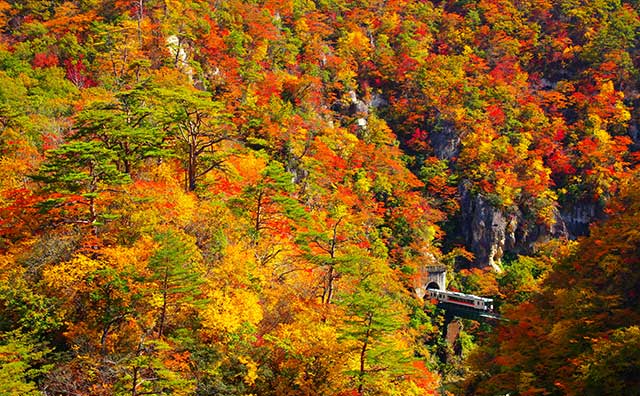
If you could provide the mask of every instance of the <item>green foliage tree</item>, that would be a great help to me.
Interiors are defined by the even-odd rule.
[[[343,276],[351,276],[355,284],[345,291],[338,293],[337,304],[344,308],[345,321],[339,334],[343,341],[353,344],[354,364],[347,372],[351,377],[358,395],[387,394],[394,394],[402,388],[402,381],[397,380],[413,372],[413,353],[405,348],[407,340],[402,338],[402,328],[406,329],[408,318],[400,300],[399,285],[388,268],[379,260],[363,257],[345,264],[341,270]]]
[[[86,280],[88,287],[88,297],[86,302],[91,308],[91,317],[86,319],[94,321],[99,330],[100,336],[100,350],[103,355],[106,355],[108,351],[108,337],[117,330],[119,325],[132,316],[136,314],[137,302],[142,296],[132,289],[130,284],[133,280],[131,274],[123,273],[108,267],[103,269],[99,269],[89,274]]]
[[[295,190],[295,186],[292,181],[292,175],[286,171],[278,161],[271,161],[264,168],[259,170],[259,175],[255,175],[255,180],[246,180],[247,184],[239,197],[231,200],[232,206],[251,216],[252,229],[251,233],[256,239],[262,234],[276,235],[290,231],[289,226],[300,226],[308,216],[299,202],[291,197]]]
[[[306,257],[309,261],[325,269],[325,273],[323,277],[322,292],[321,299],[323,303],[328,304],[332,302],[335,291],[335,281],[339,276],[336,267],[340,262],[351,259],[351,257],[343,257],[338,253],[345,239],[339,235],[340,226],[343,221],[343,217],[336,218],[326,232],[312,232],[304,233],[301,237],[300,242]]]
[[[116,154],[118,169],[124,173],[131,174],[135,166],[139,166],[141,161],[150,157],[159,156],[162,152],[163,131],[158,123],[156,111],[151,105],[149,94],[151,87],[145,83],[141,83],[129,90],[117,92],[114,97],[98,98],[88,104],[81,112],[76,115],[76,129],[75,138],[85,140],[97,139],[103,142],[106,148],[111,150]]]
[[[8,396],[17,396],[21,395],[32,396],[40,395],[36,381],[51,368],[51,364],[46,364],[48,355],[53,351],[43,344],[36,341],[32,338],[18,331],[3,333],[0,339],[0,394]]]
[[[222,166],[225,157],[229,155],[229,149],[223,150],[224,143],[229,143],[234,136],[233,132],[234,126],[230,122],[230,116],[226,111],[223,103],[212,100],[211,95],[205,92],[187,88],[180,88],[176,89],[158,89],[157,94],[162,101],[158,104],[164,108],[164,122],[172,140],[172,149],[182,162],[186,172],[185,189],[192,192],[196,189],[198,180],[214,169]]]
[[[71,223],[92,225],[96,233],[99,222],[109,219],[109,214],[99,208],[100,199],[106,194],[114,191],[118,186],[130,182],[129,176],[118,170],[114,162],[116,158],[115,153],[100,142],[92,141],[87,142],[73,141],[47,153],[47,160],[40,168],[38,174],[31,176],[34,180],[44,183],[43,190],[53,195],[41,204],[42,210],[49,211],[59,208],[61,221]],[[78,211],[78,206],[85,207],[86,211]]]
[[[147,339],[143,337],[139,342],[136,353],[122,364],[123,374],[115,387],[115,394],[119,395],[136,396],[151,394],[168,394],[185,396],[194,394],[195,382],[192,378],[185,378],[180,372],[180,367],[173,368],[166,363],[173,359],[177,358],[178,353],[173,349],[171,344],[165,341],[157,339]]]
[[[159,246],[149,260],[149,268],[151,272],[149,280],[154,287],[154,294],[151,298],[158,299],[158,317],[155,327],[158,338],[162,339],[166,335],[167,327],[174,323],[171,316],[183,310],[198,304],[205,304],[204,300],[197,299],[201,294],[199,287],[202,281],[198,266],[201,259],[197,249],[192,242],[174,231],[168,230],[157,234],[155,239]]]

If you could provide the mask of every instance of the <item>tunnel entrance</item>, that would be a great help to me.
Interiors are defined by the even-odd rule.
[[[440,289],[439,285],[435,282],[430,282],[427,286],[426,288],[429,289]]]
[[[418,298],[424,298],[428,293],[428,289],[439,290],[446,290],[446,274],[447,268],[442,265],[427,265],[420,268],[414,279],[413,289]]]

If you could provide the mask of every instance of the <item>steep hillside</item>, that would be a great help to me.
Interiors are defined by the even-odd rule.
[[[510,308],[505,315],[511,320],[497,330],[484,347],[477,350],[471,360],[474,372],[467,383],[466,393],[472,395],[492,395],[516,392],[525,395],[547,394],[554,395],[638,395],[640,372],[638,364],[640,357],[640,315],[638,300],[640,285],[637,267],[640,260],[638,224],[639,199],[637,175],[608,209],[612,218],[593,228],[591,236],[581,241],[571,253],[558,264],[543,283],[541,290],[528,301]]]
[[[590,223],[621,212],[604,210],[637,167],[639,100],[639,5],[636,1],[506,0],[455,1],[363,0],[0,0],[0,393],[63,395],[221,394],[230,395],[435,395],[443,388],[439,317],[412,295],[413,282],[425,266],[443,262],[451,272],[451,287],[489,295],[513,305],[534,296],[547,273],[554,273],[565,241],[589,234]]]

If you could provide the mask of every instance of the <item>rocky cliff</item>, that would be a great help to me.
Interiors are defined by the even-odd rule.
[[[538,221],[530,208],[514,206],[509,208],[497,207],[485,196],[472,190],[470,181],[462,179],[458,188],[460,210],[458,216],[453,220],[456,225],[447,237],[451,240],[462,242],[475,257],[472,265],[480,268],[489,267],[500,272],[500,262],[506,254],[533,254],[539,244],[554,238],[564,238],[573,239],[588,234],[590,223],[604,216],[602,206],[595,202],[588,201],[568,202],[555,208],[553,225],[543,224]],[[461,151],[462,139],[455,126],[443,120],[440,120],[433,125],[429,134],[429,142],[435,156],[455,163],[457,157]]]
[[[460,197],[460,212],[456,233],[458,237],[464,241],[466,246],[475,256],[474,266],[482,267],[491,267],[499,271],[499,264],[505,253],[520,254],[530,254],[534,253],[538,244],[554,238],[563,238],[574,239],[580,236],[588,235],[590,224],[604,216],[602,205],[595,202],[577,202],[566,205],[555,210],[555,222],[551,225],[541,224],[530,218],[527,208],[520,208],[516,207],[507,209],[497,208],[485,197],[470,190],[469,183],[462,182],[459,189]]]

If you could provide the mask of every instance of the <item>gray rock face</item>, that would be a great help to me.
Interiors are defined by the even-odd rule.
[[[565,224],[558,211],[556,215],[555,225],[549,226],[528,220],[519,208],[513,208],[509,212],[495,207],[482,195],[472,193],[464,182],[460,186],[461,204],[461,224],[459,231],[464,239],[468,248],[475,256],[475,265],[481,268],[490,267],[499,272],[501,270],[499,264],[506,251],[517,254],[530,254],[535,251],[537,243],[547,241],[552,238],[568,237],[569,233]]]
[[[593,202],[585,202],[584,201],[574,203],[570,206],[562,208],[561,213],[562,220],[566,225],[568,232],[570,238],[574,239],[580,236],[584,236],[589,234],[589,227],[591,223],[598,219],[603,217],[603,210],[600,204]]]
[[[369,105],[370,107],[375,108],[379,108],[384,107],[388,105],[388,101],[385,98],[385,97],[378,93],[373,93],[371,97],[371,101]]]
[[[465,186],[461,186],[461,208],[462,212],[461,231],[468,247],[474,254],[476,264],[480,267],[485,267],[489,266],[499,271],[500,269],[498,264],[504,253],[505,245],[513,243],[515,238],[511,234],[512,220],[507,218],[503,213],[495,208],[481,196],[472,194]],[[506,227],[509,223],[510,227]]]
[[[435,155],[440,159],[445,159],[450,160],[459,155],[461,143],[461,139],[453,124],[446,121],[441,121],[438,127],[432,130],[429,135],[429,139]]]
[[[588,235],[590,223],[603,217],[602,207],[593,202],[575,202],[570,205],[554,210],[555,223],[551,225],[541,224],[526,215],[530,211],[525,207],[504,209],[495,207],[486,197],[470,192],[469,183],[462,182],[459,187],[461,212],[457,233],[465,242],[466,246],[475,256],[474,266],[482,267],[490,267],[499,272],[500,262],[506,252],[517,254],[533,254],[538,244],[554,238],[567,238],[574,239],[580,236]],[[461,146],[461,137],[453,124],[440,119],[436,126],[431,129],[429,136],[430,143],[437,158],[450,160],[455,159],[459,154]],[[637,126],[632,123],[629,133],[640,141]]]
[[[348,93],[350,101],[349,113],[352,115],[367,115],[369,111],[369,105],[362,100],[357,98],[356,92],[352,90]]]

